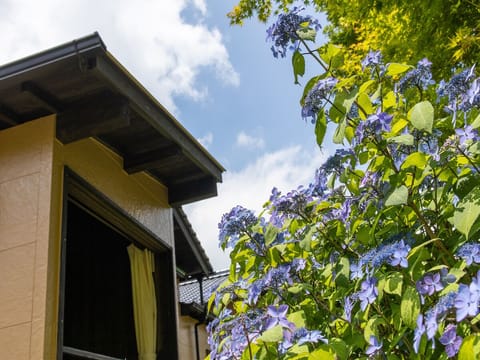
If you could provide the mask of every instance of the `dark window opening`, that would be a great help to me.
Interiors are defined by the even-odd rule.
[[[78,354],[82,351],[99,355],[97,359],[102,359],[101,355],[120,359],[137,360],[137,350],[134,326],[130,264],[126,247],[131,243],[128,239],[70,201],[68,202],[65,262],[64,312],[63,335],[63,359],[95,359],[94,355],[78,355],[68,354],[79,350]]]

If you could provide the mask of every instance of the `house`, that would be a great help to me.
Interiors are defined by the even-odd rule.
[[[224,169],[129,73],[107,50],[98,34],[93,34],[0,67],[0,275],[0,340],[1,358],[18,360],[87,359],[107,360],[122,359],[178,359],[179,313],[177,294],[177,275],[188,277],[211,271],[208,264],[188,238],[181,239],[182,215],[175,210],[184,204],[215,196]]]
[[[211,295],[217,288],[222,283],[229,277],[229,270],[211,273],[181,282],[179,286],[180,318],[180,339],[179,339],[181,359],[192,359],[199,360],[204,358],[209,352],[207,337],[206,325],[213,319],[212,314],[208,313],[207,308],[207,303]],[[196,346],[191,346],[192,343]]]

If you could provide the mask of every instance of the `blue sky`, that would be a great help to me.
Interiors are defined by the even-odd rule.
[[[274,186],[285,192],[307,183],[313,177],[314,171],[325,159],[329,152],[321,153],[315,143],[312,125],[300,119],[299,99],[303,88],[294,85],[290,59],[276,59],[271,55],[270,46],[265,40],[266,25],[254,19],[247,21],[244,26],[230,26],[226,14],[235,4],[236,0],[104,0],[100,2],[96,0],[0,0],[0,31],[2,35],[2,50],[0,54],[1,64],[98,31],[106,44],[108,49],[227,169],[217,197],[186,206],[185,210],[214,267],[221,270],[229,265],[228,256],[218,249],[217,226],[222,214],[238,204],[259,212]]]

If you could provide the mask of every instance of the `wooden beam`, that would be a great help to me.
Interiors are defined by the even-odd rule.
[[[185,156],[192,162],[205,171],[213,176],[219,181],[222,179],[223,167],[204,149],[199,144],[174,118],[165,108],[160,104],[129,74],[111,59],[103,56],[97,56],[96,66],[93,70],[99,77],[110,84],[112,88],[126,96],[131,102],[131,107],[157,131],[162,135],[176,142],[184,151]]]
[[[17,125],[21,123],[21,119],[19,115],[15,113],[12,109],[7,106],[3,104],[0,104],[0,121],[13,126]]]
[[[21,84],[21,91],[29,94],[38,102],[52,113],[58,113],[62,111],[63,107],[60,101],[53,95],[49,93],[40,87],[32,81],[26,81]]]
[[[130,174],[139,172],[147,170],[154,168],[159,168],[166,164],[170,163],[177,158],[179,159],[183,155],[182,150],[178,145],[170,145],[170,146],[134,155],[133,156],[125,155],[124,160],[124,168],[126,172]]]
[[[59,140],[66,144],[85,138],[109,133],[118,129],[130,126],[130,111],[128,102],[122,97],[95,97],[75,105],[69,106],[67,110],[58,114],[57,121],[57,136]]]
[[[184,183],[176,185],[171,185],[168,187],[169,199],[169,204],[173,207],[177,207],[188,203],[197,201],[212,197],[217,195],[217,180],[213,177],[205,177],[205,178],[198,180]]]

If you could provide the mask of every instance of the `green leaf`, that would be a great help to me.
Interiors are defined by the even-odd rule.
[[[283,339],[283,329],[281,325],[277,325],[273,327],[263,332],[263,333],[259,338],[260,341],[265,342],[277,342]]]
[[[335,360],[335,354],[333,350],[326,345],[323,345],[318,349],[309,354],[308,360]]]
[[[333,142],[336,144],[342,144],[344,139],[346,126],[347,122],[345,118],[344,120],[340,122],[335,131],[333,138]]]
[[[359,113],[361,118],[364,119],[373,113],[374,113],[374,109],[371,101],[369,96],[365,93],[360,93],[358,96],[357,101],[359,108]]]
[[[394,190],[388,197],[385,202],[386,207],[390,206],[401,205],[407,204],[408,198],[408,189],[406,186],[402,185]]]
[[[422,169],[426,166],[427,162],[428,159],[426,154],[419,152],[414,152],[407,156],[407,157],[404,161],[401,166],[401,169],[406,169],[413,166]]]
[[[480,214],[480,186],[477,186],[472,190],[458,203],[454,213],[452,222],[456,229],[461,233],[465,235],[468,240],[470,233],[475,224],[476,221]]]
[[[388,139],[388,142],[391,142],[404,145],[410,146],[414,144],[414,137],[410,134],[405,134],[397,136]]]
[[[458,360],[477,360],[480,353],[480,335],[476,334],[472,334],[464,339],[460,348],[458,355]]]
[[[325,114],[323,110],[322,110],[318,112],[315,126],[315,130],[316,140],[319,147],[321,147],[322,146],[325,135],[327,128],[327,120]]]
[[[292,58],[292,63],[294,75],[294,82],[295,84],[299,84],[298,80],[298,76],[303,76],[305,73],[305,60],[303,55],[297,50],[293,53]]]
[[[297,30],[296,32],[300,39],[310,41],[315,41],[316,35],[316,30],[312,28],[305,27]]]
[[[403,64],[395,63],[390,63],[387,67],[386,75],[391,76],[401,74],[407,71],[411,68],[411,66]]]
[[[303,310],[301,310],[288,315],[287,320],[293,323],[294,323],[297,328],[301,328],[306,326],[305,319],[306,319],[305,314]]]
[[[420,313],[421,302],[417,291],[414,287],[408,286],[406,289],[404,294],[402,298],[401,305],[400,309],[401,317],[406,326],[413,330],[416,328],[416,324],[417,318]]]
[[[364,337],[365,341],[369,342],[371,336],[375,336],[379,339],[379,332],[378,327],[381,325],[385,325],[386,321],[382,318],[377,316],[378,317],[373,317],[369,319],[365,327],[364,332]]]
[[[480,114],[479,114],[472,123],[471,125],[473,129],[480,127]]]
[[[388,276],[385,285],[384,290],[386,293],[393,294],[401,296],[402,293],[403,277],[401,273],[396,272]]]
[[[347,345],[343,340],[336,338],[331,338],[333,339],[329,339],[329,346],[334,350],[336,357],[337,360],[347,360],[349,355],[349,353]]]
[[[413,106],[409,113],[409,119],[414,127],[420,130],[426,131],[426,132],[430,133],[432,132],[434,117],[434,109],[432,105],[429,101],[423,101]]]

